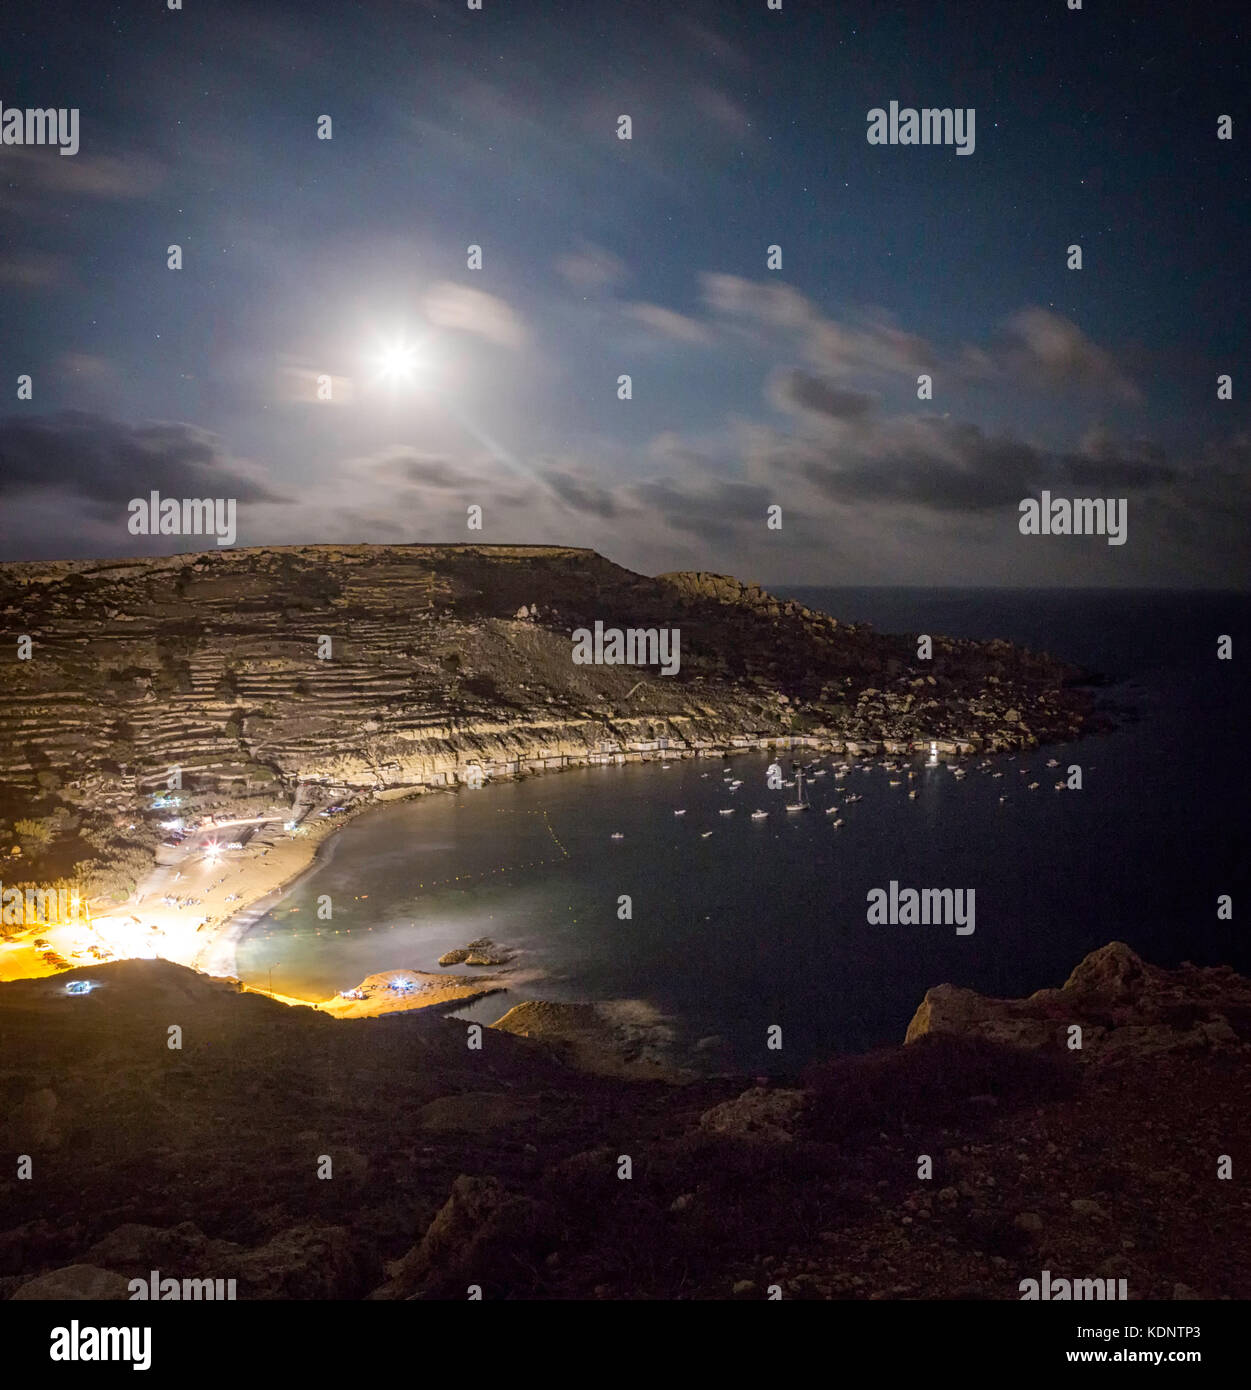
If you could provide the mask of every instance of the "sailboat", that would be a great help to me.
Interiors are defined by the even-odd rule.
[[[795,802],[786,804],[786,812],[792,812],[805,811],[810,809],[810,803],[806,800],[803,777],[803,768],[799,766],[796,770],[797,798]]]

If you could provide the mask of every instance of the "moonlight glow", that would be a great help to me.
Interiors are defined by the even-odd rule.
[[[374,362],[379,379],[394,386],[412,384],[417,378],[420,355],[416,347],[402,340],[398,340],[385,346],[381,352],[375,357]]]

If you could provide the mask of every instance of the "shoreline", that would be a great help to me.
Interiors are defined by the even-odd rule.
[[[449,783],[441,772],[436,782],[374,789],[368,799],[332,820],[302,822],[303,834],[287,832],[261,853],[223,859],[217,867],[225,871],[206,893],[217,898],[241,891],[243,900],[219,922],[197,928],[173,914],[182,909],[158,908],[140,896],[99,917],[94,940],[110,941],[111,932],[104,925],[126,918],[128,945],[144,947],[118,955],[160,956],[211,977],[238,981],[240,988],[294,1006],[313,1007],[332,1016],[364,1016],[376,1010],[346,1007],[352,1002],[337,995],[325,1000],[286,995],[242,982],[238,974],[236,948],[261,918],[322,861],[322,855],[347,825],[388,804],[441,792],[450,794],[471,783],[460,766],[458,779]],[[518,781],[544,773],[597,766],[680,761],[754,753],[862,758],[913,757],[929,749],[944,761],[1011,750],[987,750],[977,741],[953,739],[921,740],[849,739],[820,735],[752,736],[732,733],[721,742],[701,741],[698,747],[643,748],[554,758],[540,749],[518,758],[516,770],[490,775],[479,785]],[[507,986],[500,984],[454,996],[425,984],[375,1012],[391,1012],[435,1006],[455,998],[462,1006]],[[0,980],[60,973],[66,967],[13,970],[9,961],[0,960]],[[53,941],[75,968],[95,963],[82,946]],[[71,932],[67,926],[35,929],[9,947],[28,945],[37,932],[50,938]],[[429,975],[398,965],[380,973],[453,981],[459,977]],[[205,862],[198,854],[189,856],[166,867],[176,869]],[[141,918],[164,920],[164,927],[140,922]],[[474,976],[472,982],[488,986],[488,976]]]
[[[387,788],[390,795],[376,796],[349,813],[317,837],[303,863],[280,881],[274,882],[219,924],[212,939],[189,964],[202,973],[238,979],[234,949],[262,916],[317,864],[324,847],[330,844],[345,827],[369,812],[391,803],[415,799],[438,792],[453,793],[460,787],[421,784],[408,788]],[[749,744],[725,744],[706,747],[640,752],[607,765],[686,760],[770,751],[754,740]],[[816,740],[815,736],[802,736],[807,740],[800,746],[778,750],[775,742],[770,745],[776,752],[805,752],[822,756],[844,752],[849,744],[857,751],[850,756],[905,755],[902,746],[896,747],[894,741]],[[486,779],[481,789],[496,783],[513,782],[536,776],[604,764],[592,761],[593,755],[552,768],[539,752],[531,760],[546,764]],[[966,756],[954,742],[949,745],[948,756]],[[328,1001],[303,1001],[324,1007]],[[219,954],[229,950],[228,960]],[[249,986],[254,992],[269,993]],[[423,1007],[415,1001],[412,1007]]]

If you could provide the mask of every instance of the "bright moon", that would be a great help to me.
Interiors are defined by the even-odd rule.
[[[376,363],[380,377],[385,381],[396,385],[411,382],[415,378],[418,361],[418,353],[416,348],[403,342],[396,342],[383,350],[376,359]]]

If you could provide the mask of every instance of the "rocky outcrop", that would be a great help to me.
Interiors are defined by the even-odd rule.
[[[496,1179],[462,1175],[455,1180],[450,1196],[431,1223],[422,1239],[408,1254],[388,1267],[389,1281],[368,1296],[378,1301],[411,1298],[437,1275],[437,1292],[457,1287],[462,1299],[471,1284],[481,1288],[503,1261],[506,1265],[526,1256],[527,1248],[541,1228],[540,1207],[532,1200],[509,1193]]]
[[[511,952],[498,948],[489,938],[480,938],[463,947],[448,951],[438,959],[438,964],[443,967],[459,964],[481,967],[496,967],[506,965],[513,959]]]
[[[1125,943],[1113,942],[1087,955],[1060,989],[1042,989],[1023,1001],[986,998],[973,991],[944,984],[929,990],[908,1027],[906,1043],[934,1033],[970,1036],[1032,1050],[1068,1050],[1077,1061],[1105,1064],[1130,1056],[1193,1050],[1251,1050],[1251,984],[1228,967],[1202,968],[1187,964],[1174,971],[1147,964]]]
[[[267,1300],[312,1299],[316,1300],[363,1298],[378,1274],[372,1261],[364,1256],[357,1241],[346,1227],[309,1222],[280,1232],[264,1246],[245,1254],[239,1262],[239,1292],[242,1297]]]
[[[194,1223],[186,1222],[172,1228],[162,1228],[136,1223],[128,1223],[117,1228],[89,1249],[86,1257],[91,1263],[124,1275],[128,1278],[147,1278],[152,1270],[163,1271],[171,1277],[196,1274],[200,1277],[227,1278],[237,1276],[241,1259],[246,1253],[245,1247],[231,1242],[208,1239]]]
[[[756,1087],[705,1112],[700,1116],[700,1124],[705,1130],[734,1138],[753,1140],[769,1143],[788,1143],[793,1141],[808,1102],[807,1092],[797,1090]]]

